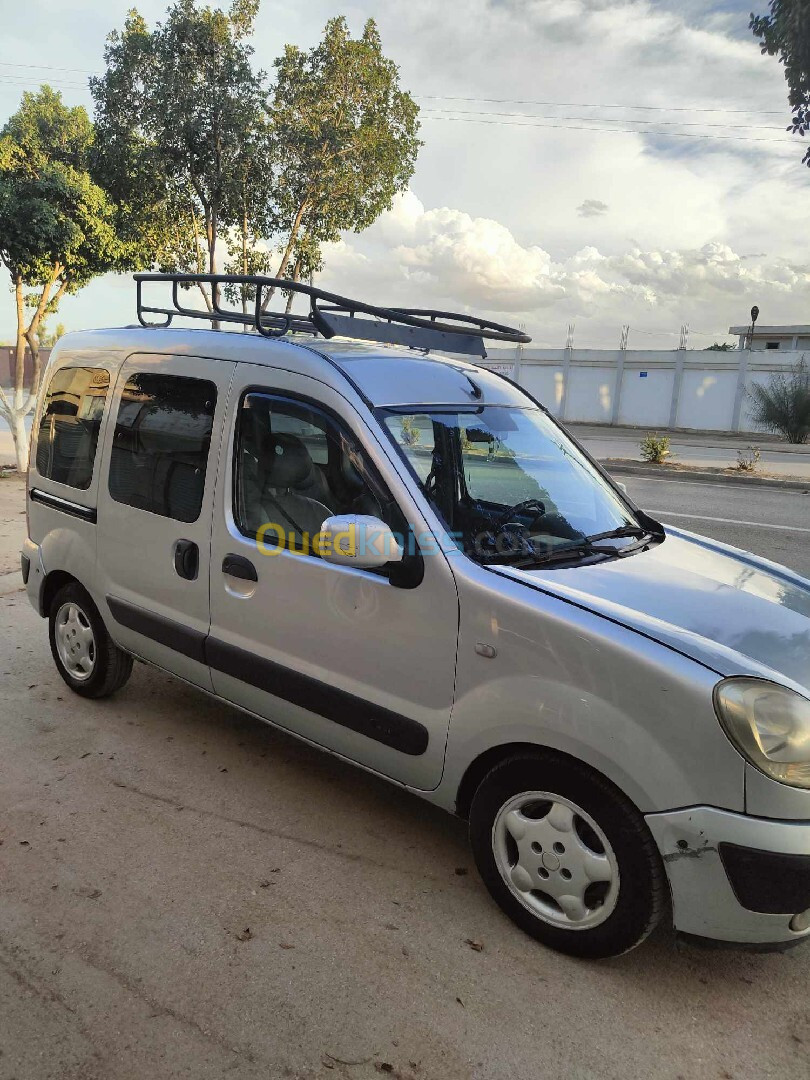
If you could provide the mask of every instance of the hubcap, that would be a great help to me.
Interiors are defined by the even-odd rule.
[[[96,647],[92,628],[86,615],[76,603],[69,602],[62,605],[56,614],[54,631],[57,650],[61,662],[73,679],[80,681],[88,680],[93,673],[96,657]]]
[[[568,799],[546,792],[525,792],[511,798],[496,815],[492,835],[493,851],[500,874],[512,894],[537,917],[550,925],[571,930],[590,929],[605,921],[615,909],[619,891],[619,871],[616,856],[604,832],[586,812]]]

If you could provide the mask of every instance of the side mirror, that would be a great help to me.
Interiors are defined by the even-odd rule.
[[[616,486],[625,494],[627,494],[627,489],[626,485],[622,482],[616,481]]]
[[[327,562],[367,569],[378,568],[390,562],[402,562],[403,550],[389,527],[377,517],[362,515],[339,515],[328,518],[323,524],[316,541],[320,556]]]

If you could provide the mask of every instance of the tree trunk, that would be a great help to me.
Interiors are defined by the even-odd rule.
[[[282,278],[291,257],[306,209],[308,208],[308,204],[305,199],[300,205],[297,211],[280,265],[275,276],[278,278]],[[270,289],[262,305],[262,311],[265,311],[269,303],[273,296],[275,289]]]
[[[247,243],[248,225],[247,212],[245,208],[243,211],[241,244],[242,246],[242,275],[247,277],[248,267],[248,252]],[[242,283],[241,290],[242,314],[247,317],[248,297],[248,286]],[[248,333],[248,326],[246,322],[242,328],[242,333]]]
[[[206,234],[208,250],[208,274],[216,274],[216,241],[218,220],[216,213],[212,210],[206,225]],[[220,300],[220,289],[218,284],[212,283],[211,290],[212,307],[216,309]],[[220,321],[216,318],[212,318],[212,329],[220,329]]]
[[[12,432],[18,471],[25,472],[28,466],[29,439],[25,426],[25,418],[35,407],[41,374],[41,368],[38,332],[43,317],[51,300],[51,289],[63,270],[61,264],[55,263],[50,281],[44,286],[34,313],[27,327],[25,325],[25,308],[22,276],[16,275],[14,281],[17,327],[15,354],[14,386],[10,402],[3,396],[3,413]],[[25,361],[26,345],[30,350],[33,362],[31,386],[27,391],[25,385]],[[67,279],[63,279],[52,301],[53,309],[57,306],[68,285]]]
[[[28,470],[28,436],[25,429],[24,418],[26,414],[25,403],[25,359],[26,345],[23,282],[21,276],[17,275],[14,279],[15,302],[17,319],[17,325],[15,349],[14,384],[9,405],[7,419],[12,435],[18,472],[22,474]]]
[[[12,406],[15,411],[21,410],[23,406],[24,387],[25,353],[26,347],[23,284],[22,278],[18,275],[14,280],[17,323],[15,354],[15,365],[14,392],[12,402]]]
[[[291,281],[297,282],[300,280],[301,262],[300,256],[296,261],[293,272]],[[292,308],[295,296],[295,293],[291,292],[287,300],[285,311],[286,315],[290,313]]]
[[[28,469],[29,449],[29,436],[26,430],[24,414],[16,411],[9,420],[15,451],[17,470],[20,475],[25,475]]]

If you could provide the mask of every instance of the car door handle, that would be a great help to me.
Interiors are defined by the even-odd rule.
[[[195,542],[181,538],[174,544],[174,565],[176,573],[181,577],[188,580],[195,580],[198,574],[199,566],[199,549]]]
[[[253,564],[246,558],[242,556],[229,554],[224,557],[222,564],[222,572],[230,576],[248,581],[258,582],[258,577],[257,572]]]

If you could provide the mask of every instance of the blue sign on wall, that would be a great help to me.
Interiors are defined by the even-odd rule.
[[[648,372],[646,371],[640,371],[639,373],[639,377],[644,378],[648,377]]]

